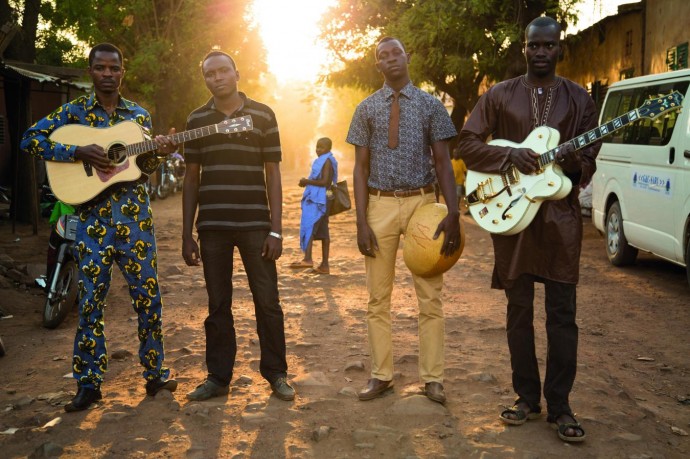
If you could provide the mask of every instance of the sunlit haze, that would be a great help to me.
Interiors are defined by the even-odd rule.
[[[577,5],[576,10],[579,22],[575,25],[570,25],[567,30],[567,34],[574,34],[593,25],[595,23],[608,16],[617,14],[618,5],[626,3],[635,3],[640,0],[583,0]]]
[[[321,17],[328,7],[334,4],[334,0],[254,0],[253,13],[260,28],[260,33],[268,53],[268,59],[269,71],[280,80],[291,80],[312,81],[316,79],[321,66],[325,63],[327,54],[324,45],[317,42]]]

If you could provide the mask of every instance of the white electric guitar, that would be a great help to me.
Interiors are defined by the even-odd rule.
[[[557,154],[562,147],[569,143],[577,150],[581,149],[602,138],[642,118],[653,119],[667,112],[680,109],[684,97],[677,90],[667,95],[647,100],[643,105],[573,139],[559,145],[560,133],[556,130],[546,126],[541,126],[532,131],[524,141],[520,144],[500,139],[493,140],[488,144],[516,148],[529,148],[540,154],[538,161],[540,168],[537,172],[528,175],[520,173],[514,165],[510,164],[507,170],[497,174],[484,173],[468,170],[466,182],[468,208],[471,214],[480,227],[492,233],[504,235],[511,235],[521,232],[530,224],[544,200],[557,200],[566,197],[572,189],[572,183],[559,166],[554,163]]]
[[[102,146],[114,167],[111,172],[105,173],[80,160],[72,162],[60,161],[46,161],[46,169],[51,190],[58,199],[66,203],[76,205],[92,199],[111,185],[121,182],[133,181],[141,178],[142,170],[150,174],[154,170],[148,171],[138,160],[145,157],[139,155],[156,151],[159,145],[153,140],[147,138],[142,127],[133,121],[123,121],[109,127],[94,127],[78,124],[67,124],[55,130],[49,137],[52,141],[68,145],[84,146],[95,144]],[[172,134],[167,136],[179,144],[213,134],[232,134],[253,130],[252,116],[242,116],[204,127]]]

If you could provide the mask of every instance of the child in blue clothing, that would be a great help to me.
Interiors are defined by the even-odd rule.
[[[313,267],[312,250],[313,240],[322,240],[322,263],[312,271],[317,274],[329,274],[329,250],[330,246],[328,206],[327,193],[332,184],[336,183],[338,177],[337,162],[331,151],[332,143],[331,139],[325,137],[317,140],[316,151],[317,157],[312,164],[311,172],[308,178],[301,178],[298,185],[305,188],[301,204],[302,213],[300,228],[300,247],[304,254],[304,258],[300,261],[294,262],[289,266],[296,269]]]

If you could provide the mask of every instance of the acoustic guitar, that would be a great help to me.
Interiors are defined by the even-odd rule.
[[[556,130],[546,126],[541,126],[532,131],[521,144],[501,139],[492,140],[488,144],[516,148],[529,148],[540,154],[538,161],[540,169],[533,174],[521,174],[512,163],[503,171],[497,174],[485,173],[469,170],[466,177],[467,203],[471,214],[480,227],[494,234],[513,235],[522,231],[530,224],[544,200],[557,200],[566,197],[572,189],[572,184],[559,165],[554,163],[558,152],[568,143],[578,150],[626,126],[643,118],[653,119],[667,112],[681,108],[683,96],[680,92],[675,91],[667,95],[647,100],[643,105],[559,145],[560,133]]]
[[[155,171],[148,171],[138,160],[150,155],[139,156],[145,153],[155,152],[159,145],[152,139],[148,139],[142,126],[132,121],[124,121],[109,127],[94,127],[77,124],[70,124],[59,127],[49,137],[52,141],[68,145],[85,146],[94,144],[101,145],[114,166],[111,172],[102,172],[79,159],[73,162],[59,161],[46,161],[46,168],[50,186],[55,196],[63,202],[74,205],[83,203],[93,198],[113,184],[137,180],[141,177],[143,171],[147,175]],[[214,134],[233,134],[253,130],[252,116],[243,116],[238,118],[228,119],[216,124],[173,134],[166,136],[179,144]]]

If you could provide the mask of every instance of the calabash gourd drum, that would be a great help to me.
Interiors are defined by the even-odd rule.
[[[408,224],[403,246],[403,257],[407,266],[412,273],[422,277],[432,277],[443,273],[450,269],[460,258],[465,244],[465,234],[462,220],[460,220],[460,241],[458,249],[447,257],[440,253],[444,238],[444,232],[434,241],[433,237],[438,225],[448,213],[447,208],[444,204],[433,203],[421,206],[414,212]]]

